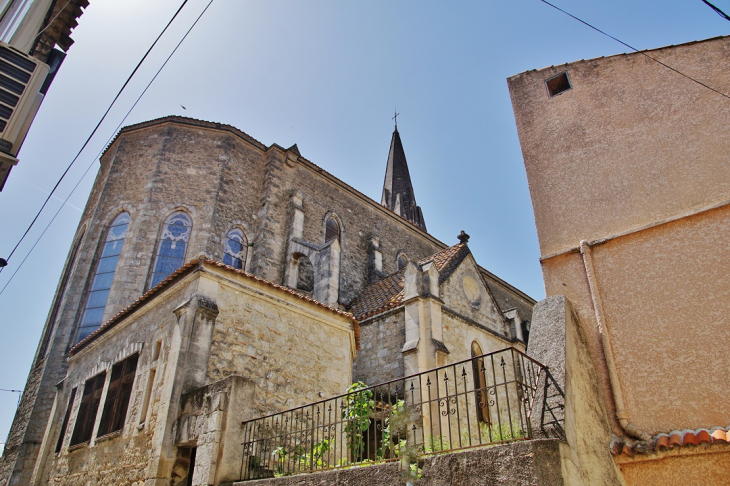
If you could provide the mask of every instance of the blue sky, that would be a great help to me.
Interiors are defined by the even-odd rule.
[[[270,1],[216,0],[124,124],[175,114],[234,125],[265,144],[298,145],[302,155],[379,202],[396,106],[399,113],[399,129],[408,160],[416,196],[431,234],[451,245],[462,228],[471,235],[470,246],[479,264],[539,300],[544,296],[532,208],[505,78],[530,69],[625,52],[626,48],[536,0],[435,2],[431,1]],[[74,43],[41,108],[0,199],[0,256],[6,257],[56,181],[98,121],[124,80],[178,7],[182,0],[93,0],[73,32]],[[94,161],[131,105],[208,0],[191,0],[145,63],[56,194],[64,199],[89,165],[93,168],[0,298],[0,388],[19,389],[23,387],[61,270],[98,166]],[[556,4],[640,50],[730,34],[730,25],[698,0],[597,1],[555,0]],[[62,202],[54,199],[0,277],[2,289]],[[18,403],[16,394],[0,392],[0,441],[4,441]],[[718,7],[730,12],[730,0],[716,0]]]

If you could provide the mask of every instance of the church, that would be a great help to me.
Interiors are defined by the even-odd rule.
[[[115,484],[156,485],[226,484],[240,478],[242,432],[240,422],[342,394],[354,380],[374,385],[509,347],[525,351],[535,300],[478,265],[470,251],[465,231],[447,244],[429,234],[411,182],[405,153],[397,125],[392,136],[380,203],[373,200],[303,157],[297,146],[265,145],[230,125],[172,116],[124,127],[107,148],[64,268],[0,466],[0,484]]]

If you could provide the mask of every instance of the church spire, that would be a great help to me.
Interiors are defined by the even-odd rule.
[[[401,140],[396,124],[392,137],[388,159],[382,195],[381,204],[426,232],[426,227],[421,208],[417,205]]]

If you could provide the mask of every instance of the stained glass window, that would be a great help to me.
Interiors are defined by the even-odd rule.
[[[176,212],[169,216],[165,221],[160,239],[153,272],[149,288],[151,288],[155,286],[184,264],[187,245],[189,241],[192,227],[192,222],[188,215],[182,212]]]
[[[74,342],[79,342],[97,329],[101,324],[118,261],[130,221],[130,216],[126,212],[118,215],[114,220],[109,228],[89,291],[85,308]]]
[[[226,239],[224,250],[223,263],[231,266],[237,269],[244,269],[245,265],[248,245],[247,239],[243,231],[239,228],[233,228],[228,233]]]

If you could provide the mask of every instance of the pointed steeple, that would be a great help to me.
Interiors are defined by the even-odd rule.
[[[421,208],[417,205],[401,140],[396,124],[392,137],[388,159],[382,195],[381,204],[425,231],[426,227]]]

